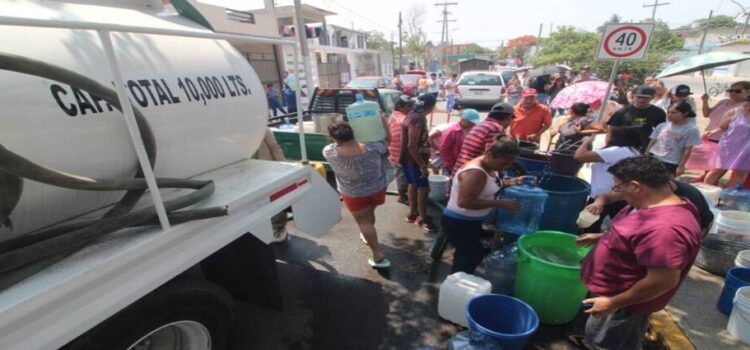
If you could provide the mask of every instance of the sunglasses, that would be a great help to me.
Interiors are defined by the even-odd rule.
[[[729,93],[742,93],[743,90],[741,89],[727,89],[726,92]]]

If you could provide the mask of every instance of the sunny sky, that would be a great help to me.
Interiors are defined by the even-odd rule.
[[[615,12],[626,21],[651,17],[651,8],[643,8],[645,1],[653,5],[653,0],[529,0],[519,1],[497,0],[447,0],[459,4],[449,8],[451,18],[457,21],[449,23],[454,44],[475,42],[485,47],[496,47],[504,40],[528,34],[537,35],[541,23],[543,27],[542,36],[548,36],[551,26],[571,25],[592,31],[607,20]],[[390,0],[303,0],[304,3],[326,9],[339,14],[328,18],[329,23],[350,27],[362,30],[378,30],[389,36],[391,32],[397,33],[398,12],[402,10],[404,17],[415,4],[424,8],[426,13],[423,17],[424,27],[429,40],[440,42],[442,7],[436,7],[435,3],[444,1]],[[721,14],[735,16],[742,10],[730,0],[659,0],[670,4],[658,7],[656,17],[669,23],[670,27],[677,27],[708,16],[710,10],[714,10],[714,15]],[[241,10],[263,8],[263,0],[197,0]],[[292,4],[292,0],[276,0],[279,6]],[[737,0],[743,5],[750,9],[750,0]],[[737,20],[744,21],[744,17]]]

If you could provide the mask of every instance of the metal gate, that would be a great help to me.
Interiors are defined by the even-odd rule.
[[[280,82],[279,65],[272,45],[263,46],[261,50],[253,50],[253,52],[242,52],[259,77],[264,87],[269,83],[273,84],[275,88],[279,89],[283,88]]]
[[[327,63],[322,63],[321,54],[316,52],[316,55],[318,62],[320,86],[323,88],[339,88],[344,86],[351,79],[350,74],[350,66],[346,59],[346,55],[328,54]]]

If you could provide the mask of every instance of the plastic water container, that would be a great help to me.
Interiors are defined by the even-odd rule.
[[[447,350],[503,350],[503,349],[497,340],[480,332],[467,331],[460,332],[449,340],[447,346]]]
[[[709,205],[713,207],[717,206],[722,192],[722,188],[717,186],[712,185],[703,183],[691,183],[692,186],[699,190],[706,200]]]
[[[492,284],[492,293],[499,294],[512,295],[517,266],[517,248],[516,244],[508,244],[502,249],[494,251],[488,255],[483,261],[484,267],[484,278]]]
[[[736,258],[735,261],[735,266],[737,267],[750,268],[750,250],[743,250],[738,253]]]
[[[719,144],[705,140],[701,144],[693,147],[689,158],[685,165],[686,169],[695,170],[709,170],[715,168],[716,157]]]
[[[744,189],[742,185],[738,185],[734,188],[728,189],[724,189],[721,193],[719,201],[719,208],[723,210],[737,210],[746,212],[750,211],[750,190]]]
[[[296,127],[290,123],[290,118],[288,117],[284,117],[284,123],[279,126],[279,129],[284,129],[288,130],[293,129]]]
[[[474,333],[481,333],[498,341],[503,350],[522,350],[527,341],[537,330],[539,326],[539,318],[534,309],[524,302],[516,298],[503,295],[491,294],[475,297],[469,302],[466,308],[466,316],[469,322],[469,328]]]
[[[446,200],[447,195],[448,191],[448,186],[450,178],[448,176],[440,175],[429,175],[428,179],[430,191],[429,194],[429,198],[436,201],[442,201]]]
[[[489,281],[473,275],[462,272],[458,272],[448,276],[440,287],[439,296],[438,313],[442,318],[468,328],[468,323],[465,310],[467,303],[474,297],[490,293],[492,289],[492,285]]]
[[[750,287],[743,287],[738,289],[733,301],[733,306],[726,329],[735,337],[746,344],[750,345]]]
[[[721,236],[727,240],[748,243],[750,243],[750,213],[748,212],[732,210],[722,210],[716,217],[713,228],[710,232]]]
[[[504,199],[513,200],[521,203],[521,209],[515,212],[502,209],[497,210],[497,227],[505,233],[515,235],[521,235],[531,233],[537,230],[544,211],[548,195],[545,191],[540,188],[532,185],[537,179],[533,176],[529,176],[525,184],[506,188],[501,197]]]
[[[724,287],[717,303],[717,307],[719,311],[728,316],[729,316],[732,310],[734,298],[739,288],[750,286],[750,268],[742,268],[736,267],[730,269],[726,274]]]
[[[592,247],[579,247],[575,242],[577,236],[565,233],[549,231],[542,231],[522,236],[518,242],[518,266],[514,289],[514,295],[533,307],[542,322],[546,324],[564,324],[573,320],[580,309],[581,303],[587,292],[586,288],[580,279],[580,262],[590,251]]]
[[[355,139],[359,142],[370,142],[379,141],[385,139],[386,134],[380,114],[380,107],[378,103],[364,100],[363,94],[355,94],[356,102],[346,107],[346,113],[350,124],[354,132]]]
[[[545,204],[544,214],[539,223],[539,229],[572,233],[578,233],[579,229],[576,223],[578,217],[580,213],[584,208],[590,191],[590,185],[585,181],[576,177],[565,176],[553,174],[534,174],[540,176],[538,186],[546,192],[549,196]]]
[[[576,225],[581,228],[588,228],[592,226],[595,222],[599,220],[600,216],[601,215],[597,215],[593,214],[584,208],[579,214],[578,218],[576,221]]]

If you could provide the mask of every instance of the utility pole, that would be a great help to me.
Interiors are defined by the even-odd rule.
[[[710,20],[712,19],[713,11],[712,9],[709,14],[708,19],[704,25],[703,33],[698,52],[700,55],[703,51],[703,49],[705,41],[710,25]]]
[[[737,1],[735,0],[730,0],[739,7],[740,7],[741,11],[738,15],[739,16],[741,15],[745,17],[745,21],[743,27],[741,35],[744,37],[746,30],[748,26],[748,22],[750,21],[750,14],[745,7]],[[736,30],[735,35],[737,32]]]
[[[395,70],[396,65],[395,62],[395,58],[394,39],[394,34],[392,30],[390,34],[390,39],[391,39],[389,43],[390,45],[392,61],[392,70]]]
[[[447,16],[451,13],[448,10],[448,6],[454,6],[459,4],[456,2],[444,2],[440,3],[435,3],[435,6],[443,6],[442,15],[442,20],[437,22],[442,22],[441,39],[441,61],[440,59],[441,70],[444,70],[446,62],[446,47],[449,40],[449,30],[448,23],[457,21],[455,19],[449,20]]]
[[[655,21],[655,16],[657,8],[657,7],[662,6],[668,5],[671,3],[660,3],[659,0],[654,0],[654,4],[650,5],[646,5],[645,3],[643,6],[645,8],[652,7],[652,15],[651,17],[652,21]]]
[[[294,13],[293,22],[298,43],[305,74],[306,87],[306,91],[307,96],[312,96],[313,88],[313,81],[312,70],[310,62],[308,45],[304,19],[302,15],[301,4],[301,0],[294,0]],[[301,80],[298,88],[302,88]],[[299,67],[294,67],[296,73]]]
[[[399,73],[403,73],[403,52],[402,41],[403,37],[402,32],[402,14],[400,10],[399,13],[398,31],[399,37]]]

